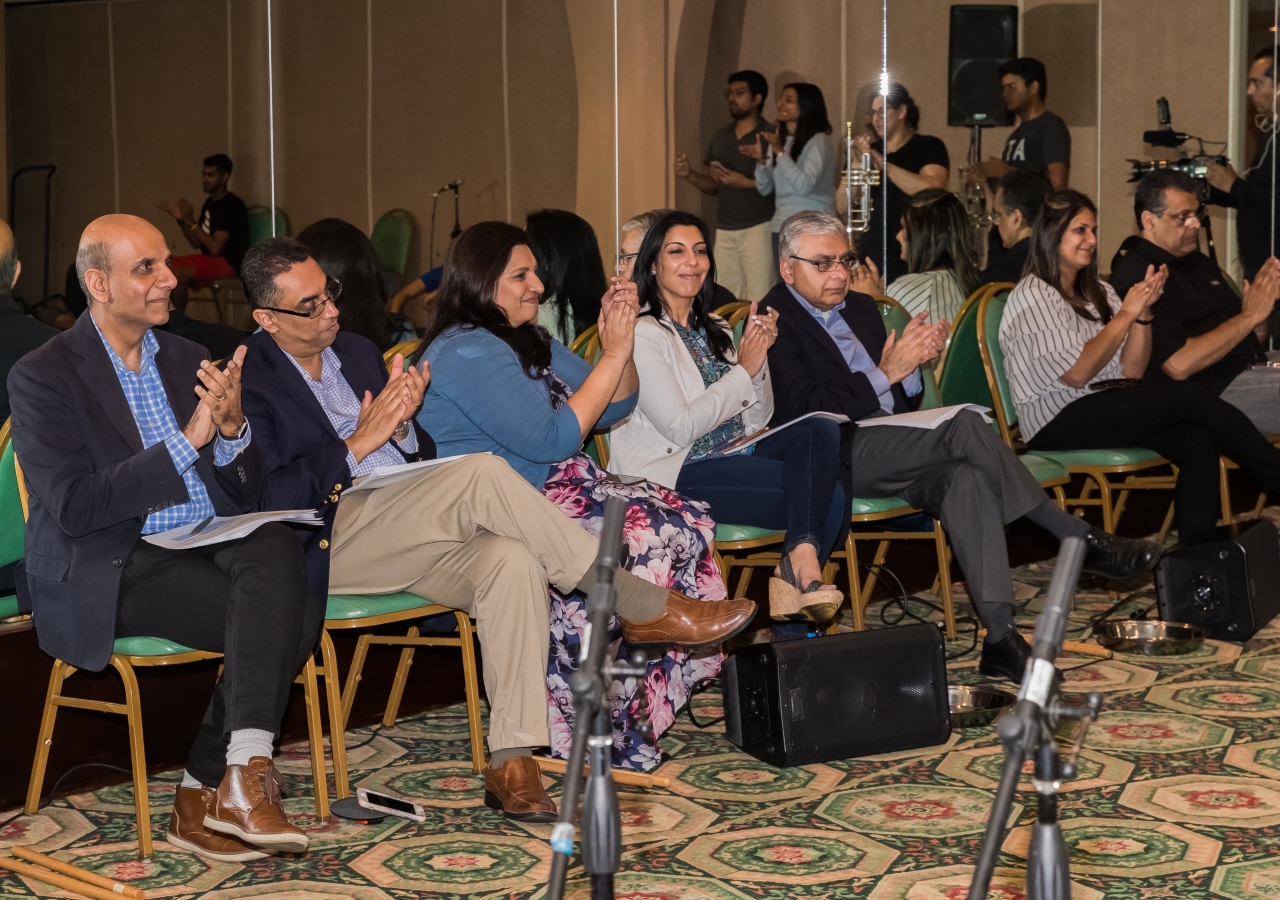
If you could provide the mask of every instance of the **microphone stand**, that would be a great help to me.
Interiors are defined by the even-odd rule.
[[[1030,756],[1035,760],[1033,783],[1037,792],[1037,820],[1033,827],[1027,860],[1026,893],[1028,900],[1069,900],[1071,886],[1067,853],[1058,819],[1057,793],[1063,781],[1077,775],[1077,760],[1090,724],[1099,715],[1103,700],[1101,694],[1090,692],[1083,707],[1065,703],[1056,693],[1054,660],[1059,655],[1084,557],[1086,544],[1080,537],[1065,538],[1048,589],[1045,608],[1036,623],[1032,650],[1016,706],[997,722],[997,731],[1004,748],[1004,767],[968,895],[969,900],[985,900],[1024,762]],[[1062,761],[1054,733],[1062,719],[1077,719],[1082,722],[1067,760]]]
[[[559,818],[551,837],[553,855],[547,893],[548,900],[562,900],[575,837],[575,820],[585,752],[589,747],[591,768],[582,799],[582,856],[584,868],[590,877],[592,900],[613,900],[614,877],[620,866],[621,838],[620,810],[611,771],[612,725],[605,691],[615,676],[645,678],[647,657],[643,651],[632,652],[629,665],[609,661],[608,625],[615,612],[616,596],[613,580],[619,558],[626,501],[615,496],[607,500],[598,556],[596,562],[596,580],[587,597],[587,625],[583,632],[578,671],[569,680],[576,716],[559,811]],[[643,692],[638,732],[648,741],[652,733]]]
[[[462,229],[460,225],[459,208],[460,186],[456,185],[451,188],[454,194],[455,206],[455,222],[452,230],[450,233],[450,238],[455,238],[462,233]]]

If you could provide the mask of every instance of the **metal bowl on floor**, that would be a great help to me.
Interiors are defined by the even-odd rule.
[[[1003,711],[1013,706],[1018,698],[1013,694],[991,686],[978,686],[950,685],[948,689],[951,724],[952,729],[983,727],[991,725]]]
[[[1121,619],[1101,623],[1095,627],[1094,632],[1100,645],[1116,652],[1157,656],[1188,654],[1199,650],[1209,633],[1207,629],[1195,625],[1146,619],[1139,620]]]

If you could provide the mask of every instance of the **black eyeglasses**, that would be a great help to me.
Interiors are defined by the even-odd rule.
[[[638,258],[638,253],[632,253],[630,254],[619,254],[618,259],[619,263],[622,264],[629,262],[633,262]]]
[[[851,253],[838,258],[809,259],[791,255],[790,259],[806,262],[812,265],[821,273],[829,273],[837,266],[841,266],[847,271],[851,272],[860,266],[858,259]]]
[[[1189,210],[1178,213],[1164,214],[1179,226],[1186,227],[1192,219],[1199,221],[1204,216],[1205,210],[1205,206],[1201,206],[1194,210]]]
[[[337,278],[327,277],[325,292],[321,298],[307,307],[294,310],[279,308],[271,308],[272,312],[307,318],[315,318],[321,315],[327,303],[336,303],[342,291],[342,284]]]

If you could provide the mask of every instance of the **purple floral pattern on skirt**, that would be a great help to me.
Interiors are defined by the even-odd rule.
[[[543,494],[590,533],[598,536],[602,528],[605,499],[615,496],[627,499],[622,566],[643,579],[703,601],[725,599],[727,590],[713,556],[715,524],[707,515],[707,506],[649,481],[629,485],[607,482],[607,473],[581,452],[555,467],[543,488]],[[614,734],[613,764],[617,767],[650,770],[662,762],[656,739],[671,726],[695,685],[720,673],[722,654],[706,650],[689,653],[672,650],[648,664],[646,682],[642,687],[634,677],[609,685]],[[574,717],[568,679],[577,669],[582,630],[586,622],[585,597],[576,593],[566,596],[551,588],[551,635],[547,678],[552,754],[565,759],[569,753]],[[653,746],[645,743],[636,730],[642,688],[645,692],[655,739]],[[609,629],[610,650],[618,661],[628,658],[616,617]]]

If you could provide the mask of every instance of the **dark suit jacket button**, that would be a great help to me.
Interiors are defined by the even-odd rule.
[[[144,523],[146,517],[141,515],[137,517],[136,516],[136,521],[140,523]]]
[[[118,567],[122,566],[122,559],[117,557],[117,558],[113,559],[112,563],[114,567]]]
[[[326,539],[322,539],[319,543],[319,548],[323,550],[327,550],[329,546],[329,541]]]
[[[338,502],[339,498],[338,494],[334,493],[328,496],[328,500],[330,503],[334,503]]]

